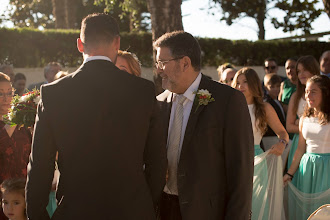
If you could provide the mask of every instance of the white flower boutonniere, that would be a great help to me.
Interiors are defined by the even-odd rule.
[[[212,97],[212,95],[208,90],[204,89],[200,89],[200,90],[194,92],[194,94],[196,94],[195,98],[195,102],[197,102],[197,106],[195,112],[197,112],[197,111],[199,107],[199,106],[204,105],[209,105],[207,104],[216,100]]]

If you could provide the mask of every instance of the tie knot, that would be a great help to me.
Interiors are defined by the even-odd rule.
[[[177,97],[178,101],[178,104],[181,104],[182,105],[186,99],[187,98],[183,95],[178,95]]]

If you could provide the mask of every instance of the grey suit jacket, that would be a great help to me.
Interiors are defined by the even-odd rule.
[[[205,219],[212,220],[227,219],[244,220],[249,219],[251,207],[252,194],[253,164],[254,152],[252,126],[246,101],[244,95],[240,92],[232,88],[209,79],[203,75],[198,89],[207,89],[212,95],[215,101],[205,106],[200,106],[196,112],[197,103],[195,102],[192,108],[185,133],[183,143],[181,154],[178,166],[178,186],[180,207],[183,220],[198,220]],[[173,94],[168,91],[166,91],[157,97],[163,113],[163,119],[168,126],[169,122],[171,108],[171,102],[167,102],[167,97]]]
[[[165,184],[166,165],[166,152],[163,128],[160,123],[159,112],[152,82],[136,77],[118,69],[112,62],[101,60],[95,60],[86,63],[75,72],[59,80],[41,87],[41,101],[38,106],[38,110],[28,172],[28,178],[26,190],[27,212],[30,220],[49,219],[46,210],[47,203],[54,171],[54,163],[56,152],[58,152],[58,166],[61,174],[59,185],[59,205],[52,219],[60,220],[121,219],[126,220],[137,219],[141,220],[155,219],[155,212],[154,207],[158,200]]]

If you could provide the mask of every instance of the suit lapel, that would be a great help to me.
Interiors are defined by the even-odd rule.
[[[171,92],[169,92],[169,94],[162,98],[163,100],[159,101],[161,111],[162,111],[164,125],[166,129],[166,139],[168,135],[168,130],[170,119],[172,105],[173,97],[173,93]]]
[[[195,96],[195,98],[190,114],[188,122],[185,133],[183,142],[182,147],[180,159],[184,156],[184,152],[187,147],[189,144],[193,136],[200,113],[204,110],[205,106],[206,105],[202,105],[198,107],[198,103],[196,100],[197,96]],[[207,88],[208,83],[206,78],[203,74],[202,77],[198,90],[203,89],[207,89],[208,87]],[[196,110],[197,108],[197,112]]]

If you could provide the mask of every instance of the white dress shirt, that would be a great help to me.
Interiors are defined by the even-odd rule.
[[[178,159],[179,161],[183,141],[186,128],[188,121],[195,97],[194,91],[195,92],[197,91],[202,77],[201,73],[199,73],[195,80],[185,92],[183,95],[187,98],[183,104],[183,120],[182,124],[181,137],[179,149],[179,154]],[[178,94],[173,93],[173,100],[169,124],[168,134],[170,134],[170,129],[171,129],[174,117],[177,101],[176,96],[177,98]],[[172,97],[171,95],[168,97]]]
[[[110,58],[105,56],[89,56],[91,57],[86,57],[88,58],[84,59],[83,65],[84,64],[90,61],[95,60],[106,60],[112,62]]]

